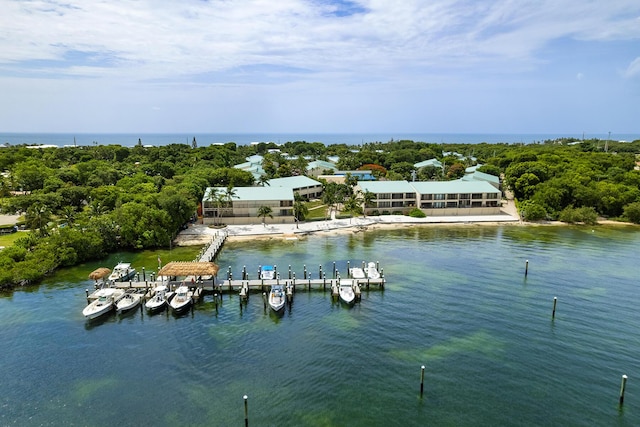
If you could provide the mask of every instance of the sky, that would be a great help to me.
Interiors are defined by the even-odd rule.
[[[640,133],[640,0],[217,0],[0,0],[0,132],[137,132],[160,133],[183,132],[278,132],[361,133],[366,132],[525,133]]]

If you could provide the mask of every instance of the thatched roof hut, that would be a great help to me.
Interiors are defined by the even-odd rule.
[[[93,280],[98,280],[108,276],[111,272],[112,271],[108,268],[102,267],[95,270],[89,274],[89,278]]]
[[[157,272],[158,276],[216,276],[219,270],[218,266],[212,262],[169,262]]]

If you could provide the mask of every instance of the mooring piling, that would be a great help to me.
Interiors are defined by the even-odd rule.
[[[628,378],[626,374],[624,375],[622,375],[621,386],[620,390],[619,403],[621,405],[623,405],[624,401],[624,397],[626,386],[627,378]]]
[[[424,384],[424,379],[425,367],[423,364],[421,367],[421,371],[420,390],[420,394],[421,398],[423,396]]]
[[[525,276],[526,278],[528,274],[528,270],[529,260],[526,260],[525,265]]]
[[[249,423],[248,416],[248,396],[246,395],[243,396],[244,406],[245,425],[245,427],[248,427]]]
[[[555,317],[556,308],[557,302],[557,297],[554,297],[553,302],[552,319],[556,318]]]

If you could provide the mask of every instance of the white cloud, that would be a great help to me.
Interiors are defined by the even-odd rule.
[[[638,57],[630,63],[627,68],[624,72],[624,76],[628,78],[631,78],[640,75],[640,57]]]
[[[148,1],[115,0],[105,1],[71,0],[65,3],[54,0],[17,1],[1,0],[3,13],[0,22],[3,33],[0,43],[0,63],[2,68],[20,71],[23,67],[32,72],[35,63],[39,73],[97,76],[132,79],[172,79],[177,77],[215,73],[213,79],[228,80],[222,73],[248,72],[246,67],[270,65],[273,69],[281,68],[286,75],[309,78],[314,75],[350,76],[364,71],[368,76],[388,79],[412,69],[466,67],[505,61],[530,61],[539,48],[555,38],[564,37],[597,38],[640,37],[636,16],[640,15],[640,4],[634,1],[586,2],[579,0],[551,1],[437,1],[405,0],[401,2],[366,0],[355,2],[363,12],[339,17],[330,13],[338,6],[310,0],[277,0]],[[73,58],[76,53],[86,54],[88,58]]]

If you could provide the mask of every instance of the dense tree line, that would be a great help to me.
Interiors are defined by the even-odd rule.
[[[561,139],[528,144],[439,144],[404,140],[368,143],[357,146],[298,141],[283,144],[263,143],[247,146],[232,143],[198,147],[197,142],[145,148],[141,143],[131,148],[114,145],[36,149],[19,146],[1,147],[0,166],[0,192],[2,213],[24,213],[25,224],[31,231],[10,247],[0,252],[0,287],[34,281],[56,268],[100,258],[111,252],[168,246],[179,230],[193,215],[207,187],[234,187],[255,185],[252,174],[233,167],[256,153],[264,156],[263,167],[266,173],[261,183],[270,178],[304,174],[309,160],[326,160],[333,155],[339,157],[338,168],[344,170],[368,169],[380,179],[433,180],[455,179],[463,175],[466,167],[481,164],[480,171],[504,178],[503,186],[514,192],[522,215],[527,219],[558,219],[569,222],[594,222],[598,215],[640,223],[640,172],[635,168],[640,142],[620,143],[612,141]],[[347,211],[356,212],[363,201],[368,204],[371,195],[352,194],[336,185],[326,185],[324,198],[329,206],[340,202]],[[440,160],[442,167],[415,168],[414,164],[433,158]],[[296,218],[304,218],[304,207],[297,202]]]

